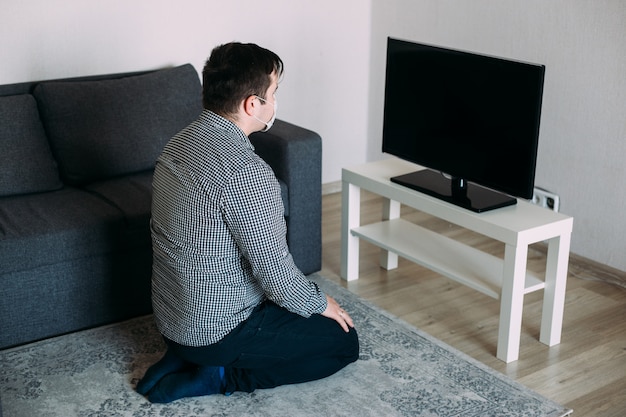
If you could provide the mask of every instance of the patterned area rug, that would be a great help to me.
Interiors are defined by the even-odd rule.
[[[166,405],[152,404],[134,391],[134,387],[148,366],[161,357],[164,347],[150,316],[63,336],[0,352],[0,395],[4,417],[63,416],[291,416],[465,416],[564,416],[572,412],[543,397],[360,299],[355,295],[318,275],[311,275],[325,291],[336,298],[355,320],[361,341],[361,359],[328,379],[247,393],[236,393],[228,397],[219,395],[180,400]]]

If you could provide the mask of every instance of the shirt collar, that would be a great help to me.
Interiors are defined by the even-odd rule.
[[[248,137],[237,125],[231,121],[209,110],[205,109],[201,112],[200,118],[203,123],[214,128],[225,131],[240,139],[245,146],[254,151],[254,147],[250,141]]]

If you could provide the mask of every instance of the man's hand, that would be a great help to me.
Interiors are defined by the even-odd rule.
[[[349,332],[349,328],[355,327],[353,321],[346,311],[340,307],[336,300],[326,294],[327,302],[327,306],[326,310],[322,314],[322,316],[333,319],[338,322],[345,332]]]

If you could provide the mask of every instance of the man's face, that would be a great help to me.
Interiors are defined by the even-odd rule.
[[[264,104],[262,107],[263,113],[258,117],[262,120],[269,120],[273,117],[274,113],[274,104],[276,100],[276,96],[275,95],[278,88],[278,77],[275,71],[270,74],[271,83],[269,87],[265,93],[265,99],[267,100],[262,103]]]

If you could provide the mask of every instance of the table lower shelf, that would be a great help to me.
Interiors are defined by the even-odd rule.
[[[474,248],[426,229],[408,221],[399,218],[350,229],[353,235],[400,256],[434,271],[496,299],[500,299],[503,271],[503,260]],[[544,281],[527,272],[525,283],[525,294],[545,288]]]

